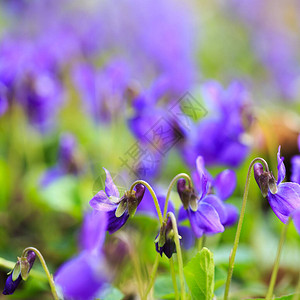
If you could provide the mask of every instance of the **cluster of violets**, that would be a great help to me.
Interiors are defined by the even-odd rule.
[[[93,210],[86,214],[80,238],[80,253],[75,257],[61,266],[54,276],[56,288],[61,296],[67,299],[92,299],[107,287],[113,279],[109,274],[109,267],[106,261],[103,249],[106,231],[112,234],[124,226],[128,219],[138,213],[146,213],[152,215],[154,211],[152,202],[145,190],[145,185],[138,183],[132,188],[121,196],[108,170],[104,169],[106,174],[105,189],[98,192],[89,202]],[[177,189],[182,205],[176,212],[171,201],[168,205],[168,212],[172,212],[176,217],[182,245],[186,248],[193,246],[195,238],[223,232],[224,227],[234,225],[238,217],[238,212],[236,207],[225,202],[233,194],[236,184],[236,176],[233,170],[226,169],[213,178],[205,168],[203,157],[199,156],[196,160],[196,168],[193,177],[194,186],[182,178],[177,180]],[[277,155],[278,163],[278,178],[276,182],[272,172],[264,170],[260,163],[254,164],[254,176],[262,193],[268,200],[272,209],[277,217],[285,224],[291,217],[294,221],[295,226],[300,235],[300,186],[298,182],[283,182],[286,172],[279,146]],[[153,238],[156,250],[160,255],[165,254],[169,259],[177,251],[174,239],[173,225],[167,213],[167,217],[162,223],[158,235]],[[29,251],[26,257],[21,258],[7,280],[3,294],[12,294],[22,279],[26,279],[34,261],[35,256],[33,252]],[[300,171],[299,164],[299,156],[294,156],[293,161],[293,173],[292,177],[298,179]],[[158,196],[161,211],[164,208],[165,196]],[[18,266],[26,261],[26,272],[21,272]],[[190,226],[179,224],[187,219],[189,220]]]

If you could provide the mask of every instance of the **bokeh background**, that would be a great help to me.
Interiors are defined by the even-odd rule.
[[[291,174],[291,158],[299,153],[297,138],[300,131],[300,5],[298,0],[183,1],[171,0],[156,1],[144,0],[93,1],[17,0],[1,0],[0,8],[0,257],[14,262],[26,246],[34,246],[42,252],[52,272],[78,252],[78,237],[85,212],[90,211],[89,200],[104,187],[105,174],[102,167],[109,169],[121,189],[127,189],[136,178],[147,180],[159,191],[166,191],[168,184],[177,173],[184,172],[191,174],[195,169],[195,158],[201,154],[206,161],[208,170],[214,175],[228,167],[236,171],[238,184],[234,194],[228,201],[240,208],[248,164],[256,156],[264,157],[275,174],[277,166],[276,156],[278,145],[281,145],[289,182]],[[282,224],[276,217],[252,179],[246,215],[236,262],[232,292],[236,299],[247,297],[261,297],[265,294],[271,273]],[[133,274],[138,270],[146,280],[155,257],[154,240],[158,230],[158,221],[150,216],[138,215],[124,227],[120,236],[107,236],[105,251],[110,262],[118,299],[124,296],[130,299],[138,292]],[[280,267],[276,291],[278,295],[292,293],[296,286],[300,265],[299,236],[292,224],[289,229]],[[233,242],[236,225],[222,233],[207,238],[206,244],[213,251],[216,264],[217,296],[222,295],[228,257]],[[29,278],[11,299],[51,299],[47,281]],[[172,293],[167,259],[163,257],[155,286],[154,298],[163,298]],[[186,128],[178,116],[171,116],[170,108],[181,99],[188,103],[197,104],[202,112],[193,119],[191,112],[185,111],[190,120]],[[146,137],[161,119],[168,121],[168,147],[158,138],[153,148],[153,140]],[[184,262],[188,261],[197,251],[196,247],[184,251]],[[4,287],[7,269],[0,268],[0,289]],[[171,198],[176,204],[179,200],[175,192]],[[147,150],[147,158],[141,156]],[[39,270],[38,262],[33,268]]]

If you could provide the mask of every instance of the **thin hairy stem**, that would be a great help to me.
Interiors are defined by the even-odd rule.
[[[184,278],[183,263],[181,250],[180,243],[180,238],[178,232],[177,224],[176,219],[173,213],[172,212],[168,212],[167,216],[171,219],[172,224],[172,228],[174,232],[174,240],[175,242],[177,255],[179,272],[180,281],[181,293],[181,300],[185,300],[185,285]]]
[[[33,247],[28,247],[23,250],[22,257],[26,257],[28,251],[32,251],[36,254],[39,259],[42,266],[45,272],[48,279],[52,294],[55,300],[59,300],[59,298],[56,291],[55,285],[53,280],[53,276],[50,273],[47,266],[45,261],[42,255],[39,250]]]
[[[262,163],[264,167],[266,172],[269,172],[268,164],[267,163],[264,159],[260,158],[256,158],[250,163],[246,179],[245,187],[241,211],[236,233],[232,251],[231,252],[229,259],[229,265],[224,295],[224,300],[227,300],[229,292],[230,284],[233,272],[235,258],[238,246],[244,217],[245,213],[246,206],[248,194],[250,181],[250,177],[254,164],[258,162]]]
[[[280,263],[280,258],[283,247],[285,240],[289,223],[290,223],[290,217],[284,226],[281,235],[278,247],[274,265],[273,269],[269,286],[267,294],[265,299],[268,300],[272,299],[274,287],[276,282],[277,275]]]
[[[170,194],[175,183],[181,178],[183,178],[187,180],[190,188],[191,186],[192,188],[192,182],[190,176],[185,173],[180,173],[174,177],[170,183],[168,188],[165,202],[164,209],[163,217],[165,218],[167,214],[168,204],[170,196]]]
[[[170,267],[171,274],[173,286],[174,287],[175,299],[177,300],[179,299],[179,295],[176,279],[176,275],[174,265],[173,257],[172,257],[169,259]]]
[[[163,222],[163,218],[162,214],[157,197],[153,189],[150,184],[145,181],[141,180],[137,180],[131,185],[130,190],[129,192],[131,193],[133,189],[137,184],[141,184],[145,186],[149,191],[150,192],[154,202],[157,212],[160,223],[161,225]]]

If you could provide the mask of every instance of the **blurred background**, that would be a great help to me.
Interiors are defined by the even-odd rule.
[[[146,0],[90,1],[52,0],[1,0],[0,5],[0,257],[14,262],[26,246],[34,246],[42,252],[52,272],[78,252],[78,237],[84,214],[90,210],[89,201],[98,191],[104,188],[105,175],[102,166],[110,171],[119,189],[125,191],[135,179],[142,179],[151,183],[155,189],[164,194],[171,179],[180,172],[194,173],[196,156],[202,155],[211,174],[215,175],[226,168],[234,169],[237,175],[237,187],[229,202],[240,208],[246,175],[250,161],[257,156],[264,157],[277,177],[277,145],[281,145],[287,172],[287,181],[291,181],[291,159],[300,152],[297,141],[300,130],[300,3],[296,0],[183,1],[172,0],[154,1]],[[236,262],[232,293],[239,299],[246,297],[262,297],[265,293],[272,269],[282,224],[276,217],[252,179],[247,210]],[[134,297],[138,292],[133,273],[139,271],[146,280],[155,257],[154,239],[158,231],[158,222],[152,215],[138,214],[122,230],[122,236],[107,236],[104,249],[114,277],[113,284],[118,290],[117,299]],[[292,224],[289,229],[278,277],[277,294],[282,295],[294,292],[300,267],[299,236]],[[206,243],[213,252],[216,264],[216,296],[222,295],[229,253],[233,242],[236,225],[221,234],[208,237]],[[47,281],[30,278],[13,294],[12,299],[51,299]],[[167,259],[163,257],[155,285],[154,298],[172,298],[172,288]],[[184,262],[188,261],[197,251],[195,247],[184,251]],[[0,267],[0,290],[4,287],[7,269]],[[179,199],[175,192],[171,197],[177,207]],[[33,269],[39,270],[38,262]]]

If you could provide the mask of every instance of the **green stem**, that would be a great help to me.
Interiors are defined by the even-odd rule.
[[[280,258],[283,247],[285,240],[289,223],[290,223],[290,217],[283,228],[281,235],[277,252],[273,269],[269,286],[267,294],[265,299],[268,300],[272,299],[274,287],[275,285],[278,271],[280,262]]]
[[[173,257],[172,256],[169,260],[170,266],[171,275],[174,289],[175,295],[175,299],[177,300],[179,299],[179,295],[176,279],[176,273],[175,273]]]
[[[192,182],[190,176],[185,173],[181,173],[177,175],[176,175],[172,180],[169,185],[167,192],[167,194],[165,202],[163,217],[165,218],[167,214],[168,204],[170,196],[170,194],[174,185],[178,180],[178,179],[183,178],[187,180],[189,184],[189,188],[190,187],[192,186]]]
[[[12,270],[15,266],[15,262],[9,261],[0,257],[0,268],[6,268],[4,269]],[[31,276],[39,280],[40,280],[44,281],[48,279],[47,278],[44,274],[44,273],[38,271],[32,270],[30,272],[30,276]]]
[[[154,262],[150,277],[150,280],[145,293],[142,299],[145,300],[146,300],[148,295],[151,290],[154,283],[155,278],[160,258],[160,254],[158,252],[156,255],[155,262]]]
[[[155,193],[150,184],[145,181],[141,180],[137,180],[131,185],[129,193],[130,192],[131,194],[133,189],[137,184],[141,184],[144,185],[148,189],[151,194],[152,198],[153,198],[154,202],[156,208],[160,223],[161,225],[163,222],[163,218],[159,204],[157,197]]]
[[[298,282],[295,293],[292,300],[300,300],[300,273],[299,276]]]
[[[179,273],[180,280],[181,294],[181,300],[185,300],[185,285],[184,280],[183,263],[181,249],[180,244],[180,240],[178,232],[177,224],[176,219],[173,213],[172,212],[168,212],[167,216],[171,219],[172,224],[172,228],[174,232],[174,239],[176,247],[178,261]]]
[[[245,187],[241,211],[236,233],[232,251],[231,252],[229,259],[229,265],[224,295],[224,300],[227,300],[229,292],[230,284],[233,272],[235,258],[238,246],[244,217],[248,194],[250,181],[250,177],[252,169],[255,163],[260,162],[264,165],[266,173],[267,172],[269,172],[268,164],[267,163],[264,159],[260,158],[256,158],[250,163],[246,179]]]
[[[198,239],[198,251],[201,251],[202,249],[205,245],[206,240],[206,236],[204,234],[202,237]]]
[[[37,255],[44,270],[48,279],[51,289],[52,294],[55,300],[59,300],[59,298],[56,291],[55,285],[53,280],[53,276],[50,273],[47,266],[45,261],[42,255],[39,251],[39,250],[33,247],[28,247],[23,250],[22,257],[26,257],[26,255],[28,251],[32,251]]]

